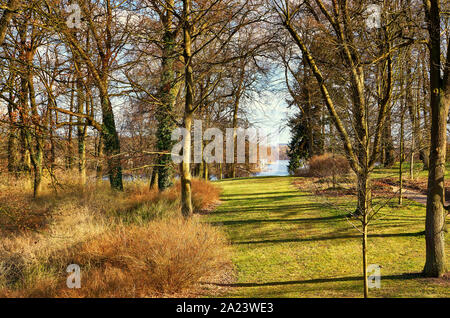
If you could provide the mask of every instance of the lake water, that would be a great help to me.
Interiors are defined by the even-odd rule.
[[[287,176],[289,175],[288,168],[289,160],[279,160],[272,164],[267,164],[263,171],[257,173],[254,175],[258,177],[261,176]]]
[[[260,172],[254,174],[255,177],[272,176],[289,176],[288,168],[289,160],[279,160],[272,164],[267,164],[265,168]],[[145,181],[149,181],[147,177],[143,176],[136,176],[124,174],[122,178],[126,181],[135,181],[140,180]],[[210,175],[210,180],[218,180],[214,175]],[[102,180],[109,180],[109,176],[104,176]]]

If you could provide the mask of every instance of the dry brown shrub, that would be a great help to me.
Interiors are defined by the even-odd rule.
[[[199,212],[210,210],[213,207],[219,202],[220,195],[221,193],[221,189],[213,183],[202,179],[194,178],[191,180],[192,202],[194,211]],[[178,181],[174,188],[178,192],[174,193],[176,197],[180,197],[181,185]]]
[[[195,289],[201,279],[209,277],[230,268],[229,247],[224,235],[217,228],[195,220],[187,220],[180,218],[174,218],[169,220],[152,221],[145,226],[119,226],[113,231],[106,232],[61,253],[56,253],[50,257],[49,262],[54,265],[60,265],[58,282],[43,277],[27,288],[20,291],[0,291],[0,296],[19,297],[151,297],[171,294],[181,292],[187,289]],[[64,285],[67,274],[64,270],[66,266],[73,263],[81,266],[81,289],[69,289]]]
[[[199,279],[222,269],[222,264],[227,262],[226,243],[222,234],[215,228],[199,222],[173,219],[180,214],[179,205],[180,187],[177,185],[161,193],[150,189],[147,182],[126,183],[124,193],[112,192],[107,182],[96,184],[92,181],[84,187],[80,186],[75,177],[66,176],[59,179],[60,185],[57,192],[46,182],[41,196],[36,200],[31,197],[31,188],[24,182],[13,179],[0,181],[0,241],[0,297],[144,297],[170,293],[183,290],[188,293]],[[199,212],[218,200],[220,191],[217,187],[207,181],[193,179],[192,184],[194,208]],[[66,287],[66,268],[71,262],[82,265],[82,290],[71,290]]]
[[[324,153],[326,154],[314,156],[309,160],[309,171],[310,175],[316,177],[321,178],[325,178],[335,176],[342,176],[348,174],[350,171],[350,166],[347,159],[344,156],[336,154]]]
[[[193,179],[192,182],[193,199],[192,197],[194,207],[197,211],[201,211],[208,210],[216,204],[219,200],[221,192],[221,189],[212,183],[201,179]]]

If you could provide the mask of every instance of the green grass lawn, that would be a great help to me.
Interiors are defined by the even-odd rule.
[[[206,218],[214,224],[221,224],[232,242],[233,258],[237,279],[230,287],[228,296],[233,297],[361,297],[363,289],[360,234],[345,216],[354,206],[353,197],[329,198],[318,197],[310,193],[300,191],[292,185],[293,177],[261,177],[225,180],[215,183],[223,187],[222,204]],[[424,228],[425,207],[406,200],[405,206],[399,207],[393,202],[382,209],[382,219],[377,221],[370,227],[369,240],[369,264],[378,264],[382,266],[381,289],[370,289],[371,297],[450,297],[450,280],[423,279],[417,275],[423,268],[425,255]],[[447,247],[450,238],[447,234]]]
[[[398,177],[399,169],[399,162],[397,162],[390,168],[386,168],[382,167],[375,168],[371,176],[373,178]],[[423,169],[423,165],[420,161],[413,164],[414,178],[418,178],[427,180],[428,176],[428,171]],[[402,166],[403,168],[403,172],[404,178],[408,178],[410,171],[410,162],[404,162]],[[450,162],[446,162],[446,168],[445,179],[449,181],[450,175]]]

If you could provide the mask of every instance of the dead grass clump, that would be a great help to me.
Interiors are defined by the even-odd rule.
[[[178,216],[180,213],[180,209],[179,200],[174,200],[168,199],[162,194],[154,199],[144,202],[126,210],[118,210],[114,212],[115,217],[116,217],[121,221],[127,224],[138,224],[142,225],[152,220],[159,219],[164,219]]]
[[[4,204],[0,203],[0,235],[6,235],[11,233],[22,232],[32,230],[43,230],[48,224],[48,220],[50,216],[50,212],[47,207],[37,206],[32,203],[27,204],[25,200],[17,204],[10,202]],[[0,201],[4,201],[1,198]]]
[[[201,212],[209,210],[216,205],[219,200],[221,192],[221,189],[215,185],[211,182],[201,179],[193,178],[191,181],[192,201],[194,212]],[[178,182],[175,187],[178,193],[176,194],[178,198],[180,196],[181,186],[180,182]]]
[[[1,238],[0,253],[0,295],[5,297],[17,293],[23,297],[28,297],[24,293],[28,294],[35,289],[36,285],[55,281],[57,269],[62,264],[49,262],[51,255],[58,254],[63,254],[77,245],[110,230],[112,226],[101,217],[92,213],[86,208],[73,209],[73,206],[68,206],[61,210],[55,211],[46,229],[42,231],[29,231],[10,234]],[[57,284],[52,284],[54,289]],[[38,288],[41,292],[44,288]],[[44,289],[49,290],[48,286]]]
[[[127,187],[121,207],[114,210],[114,215],[118,216],[127,223],[136,223],[141,224],[154,219],[158,219],[176,216],[180,214],[179,212],[180,208],[181,186],[179,180],[174,186],[162,192],[153,189],[149,189],[148,184],[144,183],[134,182]],[[220,189],[211,182],[201,179],[193,179],[191,181],[192,200],[194,212],[198,213],[211,210],[219,200],[220,194]]]
[[[195,220],[186,220],[179,218],[153,221],[144,226],[119,226],[113,231],[106,232],[61,253],[56,253],[47,261],[54,266],[59,263],[57,283],[47,277],[43,277],[21,291],[10,291],[3,294],[25,297],[147,297],[167,295],[181,292],[186,289],[192,290],[202,278],[207,278],[229,267],[229,255],[228,246],[224,235],[217,228]],[[69,289],[64,285],[68,274],[64,271],[68,265],[73,263],[81,266],[81,289]]]
[[[216,228],[194,221],[177,220],[180,213],[180,185],[175,186],[163,192],[150,190],[146,182],[127,183],[124,192],[111,191],[107,182],[89,182],[84,187],[79,184],[76,177],[69,174],[58,179],[59,185],[54,189],[46,178],[41,195],[35,199],[27,182],[11,178],[0,181],[0,297],[142,297],[187,290],[201,278],[221,269],[220,265],[227,259],[225,241]],[[219,189],[207,181],[193,179],[192,186],[194,207],[196,211],[204,210],[218,200]],[[73,262],[82,266],[82,290],[71,290],[66,287],[66,267]]]
[[[0,235],[8,235],[17,232],[23,232],[29,230],[39,230],[45,228],[47,225],[47,218],[49,217],[51,204],[48,202],[35,202],[32,197],[31,190],[27,192],[28,183],[22,180],[18,180],[5,174],[5,178],[1,180],[0,187]]]

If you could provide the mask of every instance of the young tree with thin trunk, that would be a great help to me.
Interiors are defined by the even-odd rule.
[[[387,16],[380,17],[381,23],[378,30],[372,31],[377,47],[371,52],[366,42],[360,42],[367,37],[371,37],[370,31],[366,31],[364,18],[361,14],[362,7],[355,2],[347,0],[327,2],[320,0],[305,1],[298,4],[286,0],[271,2],[280,19],[281,23],[301,52],[302,58],[306,60],[316,80],[329,114],[341,139],[350,165],[357,177],[357,209],[355,215],[361,221],[364,288],[364,296],[368,297],[367,264],[367,245],[368,225],[373,220],[374,212],[371,205],[370,176],[376,162],[379,158],[382,133],[385,127],[387,114],[391,100],[393,84],[393,56],[395,52],[410,44],[411,40],[396,39],[396,31],[392,30],[393,24],[388,21],[391,17]],[[309,26],[317,26],[316,30],[324,33],[327,38],[328,43],[335,43],[338,63],[342,63],[347,71],[342,70],[347,79],[351,116],[351,123],[347,121],[330,93],[329,80],[323,76],[317,52],[311,50],[298,27],[304,21]],[[368,93],[367,82],[370,74],[375,77],[377,66],[383,71],[379,78],[383,81],[381,94],[372,103]]]

